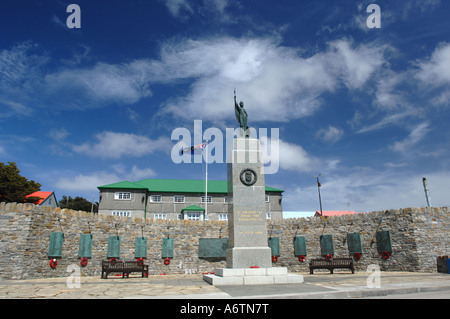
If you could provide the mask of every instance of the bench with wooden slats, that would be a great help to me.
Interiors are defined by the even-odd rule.
[[[107,279],[109,273],[122,273],[122,278],[126,277],[128,278],[130,273],[135,272],[141,272],[143,277],[148,277],[148,265],[144,265],[143,261],[112,261],[108,260],[108,261],[102,260],[102,274],[100,278]]]
[[[342,268],[345,269],[349,269],[353,272],[351,273],[354,274],[354,267],[352,258],[339,258],[327,259],[323,258],[321,259],[312,259],[309,266],[310,268],[310,274],[313,274],[313,270],[318,269],[327,269],[333,274],[334,269]]]

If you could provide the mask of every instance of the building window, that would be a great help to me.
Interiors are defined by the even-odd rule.
[[[207,196],[206,198],[206,196],[202,196],[201,198],[201,202],[204,203],[212,203],[212,198],[211,196]]]
[[[266,219],[271,219],[271,212],[267,212],[266,215]]]
[[[222,221],[227,221],[228,219],[228,214],[219,214],[219,220]]]
[[[113,211],[112,214],[114,216],[127,217],[131,217],[131,212],[129,211]]]
[[[224,203],[226,204],[230,202],[229,199],[228,195],[227,197],[226,195],[224,198]]]
[[[115,195],[114,199],[117,200],[131,200],[131,193],[129,192],[116,192]]]
[[[174,198],[174,203],[184,203],[185,201],[185,196],[177,195],[175,195]]]
[[[158,203],[162,202],[162,196],[160,195],[151,195],[150,198],[150,202]]]
[[[189,212],[185,214],[186,218],[186,220],[200,220],[201,218],[201,213],[199,212]]]
[[[265,202],[269,202],[269,195],[265,195]]]
[[[167,214],[161,213],[156,214],[155,212],[154,216],[154,220],[155,219],[167,220]]]

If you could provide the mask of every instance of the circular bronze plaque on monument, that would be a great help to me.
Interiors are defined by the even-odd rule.
[[[240,179],[243,184],[247,186],[251,186],[256,183],[257,179],[257,175],[255,171],[252,169],[248,168],[243,170],[242,171],[240,175]]]

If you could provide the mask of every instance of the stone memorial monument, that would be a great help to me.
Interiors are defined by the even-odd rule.
[[[259,140],[250,136],[247,124],[247,113],[242,102],[238,105],[236,101],[236,90],[235,92],[235,112],[236,118],[240,125],[240,135],[234,139],[229,160],[227,166],[229,206],[228,217],[229,241],[229,247],[226,253],[227,268],[215,269],[215,274],[204,275],[203,279],[213,285],[234,285],[257,284],[286,283],[303,283],[303,276],[295,275],[288,275],[286,267],[272,267],[271,250],[268,246],[266,214],[264,168],[262,155]]]

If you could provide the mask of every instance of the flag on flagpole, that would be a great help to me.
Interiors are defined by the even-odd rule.
[[[200,151],[204,149],[206,145],[206,143],[203,143],[196,146],[194,146],[182,149],[181,152],[182,155],[187,153],[194,154],[196,150],[197,151]]]

